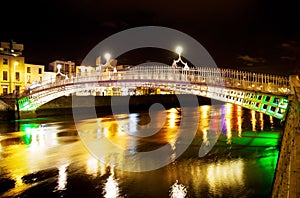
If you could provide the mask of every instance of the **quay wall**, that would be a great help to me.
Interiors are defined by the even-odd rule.
[[[16,115],[14,114],[16,114],[15,109],[15,99],[13,98],[0,98],[0,121],[3,120],[10,120],[14,119]]]
[[[119,106],[122,107],[126,106],[129,107],[130,111],[143,110],[148,110],[151,105],[155,103],[163,104],[167,108],[176,107],[180,107],[178,99],[176,95],[171,94],[169,95],[159,95],[137,96],[131,96],[128,103],[128,96],[95,96],[66,96],[53,100],[37,109],[36,112],[37,116],[46,116],[55,112],[58,114],[64,113],[67,114],[72,114],[72,111],[75,109],[79,110],[83,108],[86,109],[96,109],[97,112],[102,113],[111,113],[111,106],[113,105],[117,107]],[[208,105],[212,104],[210,98],[198,97],[199,104],[203,105],[207,104]],[[189,97],[194,97],[191,95],[183,95],[184,100],[189,100]],[[114,101],[112,105],[112,97]],[[123,107],[119,109],[124,109]]]
[[[280,150],[279,159],[277,165],[275,177],[273,185],[272,198],[286,197],[291,198],[295,198],[300,197],[300,99],[300,82],[298,76],[291,76],[290,78],[291,88],[294,94],[289,98],[290,102],[289,108],[286,119],[285,119],[283,135],[281,141],[281,146]]]
[[[48,116],[58,115],[71,114],[74,109],[95,109],[99,112],[111,113],[111,103],[112,97],[114,97],[113,105],[123,107],[128,106],[131,111],[140,110],[144,109],[148,110],[151,105],[155,103],[163,104],[165,108],[176,107],[180,107],[180,105],[177,96],[174,94],[169,94],[167,95],[158,95],[136,96],[131,96],[128,103],[128,98],[127,96],[64,96],[56,99],[45,104],[40,107],[35,111],[20,112],[18,116],[18,111],[14,110],[0,109],[0,120],[9,120],[21,118],[26,118]],[[211,105],[211,99],[203,97],[197,96],[199,105]],[[186,94],[181,94],[184,100],[189,100],[189,97],[195,97],[192,95]],[[218,103],[222,104],[222,102],[215,101],[214,104]]]

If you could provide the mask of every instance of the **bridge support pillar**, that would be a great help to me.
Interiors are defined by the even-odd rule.
[[[286,197],[293,198],[300,197],[300,188],[299,190],[300,182],[300,120],[300,98],[297,96],[300,96],[300,83],[299,79],[294,79],[291,76],[290,81],[292,90],[295,94],[290,99],[290,105],[288,113],[286,119],[284,127],[284,132],[281,141],[280,156],[277,165],[275,178],[273,186],[272,198],[282,197]]]

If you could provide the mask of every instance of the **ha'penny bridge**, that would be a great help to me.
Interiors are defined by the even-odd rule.
[[[192,94],[234,104],[273,116],[284,121],[289,103],[288,96],[291,92],[289,80],[287,77],[245,72],[233,70],[212,68],[197,68],[193,69],[175,68],[168,66],[138,66],[124,71],[99,71],[95,74],[89,73],[83,73],[71,78],[65,78],[51,82],[42,84],[35,88],[31,89],[18,100],[20,111],[28,111],[35,110],[42,105],[62,96],[84,91],[93,91],[100,87],[113,87],[122,90],[135,89],[139,87],[159,89],[174,93]],[[119,94],[124,96],[124,92]]]
[[[282,120],[284,127],[284,132],[281,141],[281,150],[276,173],[273,189],[272,197],[300,197],[300,193],[299,189],[300,183],[299,164],[300,166],[299,156],[297,160],[297,155],[300,151],[299,119],[300,111],[299,105],[300,89],[300,82],[297,76],[280,76],[227,69],[198,67],[199,68],[181,68],[170,66],[137,66],[129,69],[120,71],[112,70],[101,70],[91,73],[81,73],[69,78],[62,77],[50,82],[45,82],[36,87],[29,90],[19,97],[17,105],[21,113],[28,111],[34,111],[44,104],[63,96],[85,91],[92,91],[102,88],[117,88],[122,91],[118,94],[123,95],[129,94],[129,90],[140,88],[147,88],[158,89],[177,94],[192,94],[209,98],[215,100],[234,104],[272,116]]]

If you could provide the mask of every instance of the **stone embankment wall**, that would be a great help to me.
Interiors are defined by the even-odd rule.
[[[99,109],[100,112],[107,111],[108,114],[111,109],[111,100],[112,100],[110,96],[73,96],[63,96],[65,97],[58,98],[50,102],[39,107],[36,111],[32,111],[20,112],[20,118],[26,118],[37,117],[58,115],[65,114],[72,114],[72,108],[94,108]],[[165,106],[166,108],[171,107],[180,107],[180,105],[177,96],[172,94],[168,95],[159,95],[137,96],[131,96],[128,105],[127,97],[119,96],[114,96],[114,106],[130,106],[130,109],[148,109],[151,105],[155,103],[159,103]],[[4,109],[2,111],[0,110],[1,115],[0,120],[6,120],[3,118],[8,118],[7,114],[11,114],[9,118],[13,119],[18,117],[17,112],[13,111],[8,111]],[[198,96],[198,100],[200,105],[211,105],[211,99]],[[184,100],[189,100],[190,95],[182,95]],[[3,101],[3,105],[5,105],[7,101]],[[219,102],[214,101],[214,105]]]
[[[3,120],[11,120],[15,118],[15,100],[10,98],[0,98],[0,121]]]
[[[281,146],[279,159],[277,165],[276,173],[274,182],[273,187],[272,197],[282,197],[295,198],[300,197],[300,120],[300,82],[297,76],[290,76],[291,87],[293,94],[290,98],[290,103],[289,110],[287,116],[285,120],[284,129],[283,135],[281,141]]]
[[[74,96],[76,97],[68,96],[62,97],[54,100],[40,107],[36,112],[37,116],[46,116],[55,113],[59,114],[63,113],[68,114],[72,114],[72,110],[76,109],[85,108],[90,108],[92,111],[94,107],[99,113],[103,112],[110,113],[112,104],[118,108],[118,106],[123,107],[119,110],[124,109],[124,106],[128,106],[130,110],[141,110],[146,109],[148,110],[151,105],[155,103],[163,104],[166,108],[175,107],[180,107],[178,99],[176,95],[149,95],[147,96],[131,96],[128,103],[128,97],[118,96],[114,96],[113,103],[112,102],[112,98],[109,96],[95,96],[97,97],[89,96]],[[212,101],[208,98],[198,97],[199,105],[210,105]],[[183,95],[184,100],[188,100],[192,95]]]

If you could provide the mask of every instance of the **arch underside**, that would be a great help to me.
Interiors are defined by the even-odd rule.
[[[205,97],[219,101],[231,103],[275,117],[284,121],[289,103],[287,96],[273,95],[271,94],[226,87],[222,86],[210,86],[204,83],[195,83],[179,81],[161,80],[153,80],[139,79],[131,80],[127,79],[125,80],[117,80],[97,81],[81,83],[72,83],[55,86],[47,89],[43,89],[23,98],[19,99],[18,104],[19,102],[20,111],[30,111],[35,110],[41,106],[57,98],[67,95],[73,94],[77,92],[88,91],[101,87],[112,87],[129,88],[134,89],[138,87],[158,88],[162,90],[171,91],[176,94],[192,94]]]

